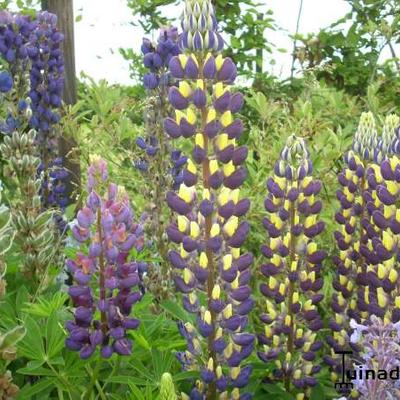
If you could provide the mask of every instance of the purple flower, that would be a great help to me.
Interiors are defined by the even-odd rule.
[[[169,102],[173,110],[164,121],[165,132],[173,139],[183,136],[193,142],[191,156],[186,157],[181,180],[175,189],[166,194],[167,204],[175,214],[173,220],[166,231],[170,241],[176,244],[177,249],[171,249],[169,255],[176,289],[183,293],[183,305],[187,311],[196,315],[196,326],[180,321],[180,330],[187,343],[187,352],[176,355],[184,369],[197,370],[202,383],[191,389],[190,399],[216,398],[221,394],[237,398],[248,398],[248,394],[239,392],[241,388],[247,385],[251,369],[245,365],[246,358],[251,354],[254,344],[254,335],[246,333],[247,315],[255,305],[249,289],[251,254],[241,254],[240,248],[248,236],[249,224],[238,219],[248,212],[250,202],[245,198],[240,198],[239,188],[245,179],[247,174],[243,164],[247,156],[247,148],[235,143],[245,129],[240,119],[234,119],[233,113],[240,109],[243,97],[234,93],[229,86],[234,80],[236,69],[232,61],[217,54],[222,49],[223,41],[217,29],[213,6],[209,0],[197,2],[186,1],[182,23],[183,31],[179,43],[185,52],[172,58],[169,64],[171,74],[177,81],[169,91]],[[225,373],[230,367],[231,374]],[[200,301],[205,296],[206,302]]]
[[[323,228],[316,214],[300,206],[302,202],[315,203],[314,193],[319,187],[319,183],[314,181],[311,174],[312,168],[311,163],[304,139],[292,135],[288,139],[275,166],[275,175],[267,180],[268,196],[264,204],[269,216],[264,219],[264,225],[268,233],[268,241],[261,249],[268,262],[261,266],[261,271],[266,279],[260,286],[260,290],[267,300],[261,320],[266,324],[265,332],[258,336],[263,349],[257,353],[261,360],[268,363],[276,359],[278,352],[283,354],[282,361],[279,366],[271,362],[272,371],[271,378],[283,380],[287,392],[292,391],[292,385],[302,389],[315,385],[312,370],[315,353],[319,348],[315,333],[322,328],[322,320],[317,308],[313,301],[318,296],[323,282],[320,273],[321,266],[326,254],[318,248],[314,238]],[[303,237],[298,235],[304,231]],[[245,291],[239,295],[246,295]]]
[[[13,81],[11,76],[7,71],[4,71],[0,72],[0,92],[5,93],[11,90],[11,89],[13,85]]]
[[[69,292],[74,307],[76,307],[74,321],[67,322],[67,329],[71,333],[65,344],[70,350],[79,351],[82,359],[89,358],[100,345],[102,357],[109,358],[113,352],[122,355],[130,355],[132,350],[132,342],[127,337],[127,331],[138,327],[139,321],[130,317],[133,305],[141,299],[141,274],[138,263],[128,259],[130,251],[134,247],[138,252],[142,248],[143,232],[133,220],[133,214],[126,194],[117,193],[116,185],[110,182],[103,198],[94,191],[100,191],[108,182],[107,164],[102,160],[97,158],[88,170],[88,186],[91,191],[88,197],[87,205],[78,212],[77,223],[72,229],[75,238],[84,245],[89,245],[89,252],[87,256],[79,253],[74,260],[68,260],[67,265],[77,285],[71,286]],[[100,318],[95,320],[95,311],[99,310]],[[95,206],[92,198],[96,198]]]

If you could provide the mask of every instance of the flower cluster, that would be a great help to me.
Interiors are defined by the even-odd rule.
[[[371,197],[368,181],[367,172],[380,154],[379,149],[377,131],[372,113],[363,113],[356,133],[354,137],[352,149],[344,157],[345,165],[338,177],[341,188],[337,193],[337,197],[340,203],[340,210],[336,213],[335,219],[341,228],[334,233],[339,253],[333,260],[337,268],[337,273],[333,285],[335,291],[332,297],[332,309],[334,313],[329,323],[333,335],[328,338],[328,342],[332,348],[332,354],[325,357],[325,361],[335,370],[339,367],[340,361],[334,351],[348,350],[350,344],[349,337],[351,330],[349,324],[350,318],[360,321],[365,315],[366,310],[365,302],[362,306],[361,286],[366,284],[365,277],[367,264],[365,258],[369,234],[374,235],[374,229],[368,214],[367,202]],[[337,379],[334,372],[332,379]],[[357,351],[356,345],[352,350]]]
[[[167,203],[177,216],[167,230],[168,236],[179,248],[169,251],[169,258],[173,268],[175,285],[183,295],[183,305],[187,311],[196,315],[196,325],[183,321],[179,323],[180,331],[187,341],[187,351],[177,353],[184,369],[199,371],[201,379],[196,382],[190,394],[190,399],[213,399],[218,398],[247,399],[252,396],[248,393],[239,390],[247,385],[252,369],[250,365],[243,365],[246,358],[253,352],[254,336],[246,331],[249,313],[254,304],[249,286],[250,268],[253,258],[249,253],[241,254],[240,248],[245,241],[250,225],[239,219],[248,211],[250,203],[246,198],[240,199],[240,187],[246,177],[246,170],[242,165],[247,156],[247,148],[236,143],[243,130],[243,123],[232,115],[241,108],[243,98],[241,94],[232,92],[229,86],[236,76],[236,69],[231,59],[216,55],[214,50],[207,54],[201,50],[212,47],[195,46],[193,53],[185,44],[186,53],[172,58],[169,65],[172,77],[178,80],[178,84],[169,89],[169,100],[175,111],[174,115],[165,119],[164,129],[172,137],[195,138],[192,157],[188,157],[182,176],[183,180],[177,192],[171,191],[167,193]],[[218,37],[213,8],[210,0],[187,1],[185,6],[183,38],[190,38],[193,33],[186,20],[211,21],[210,32],[204,38]]]
[[[400,361],[400,322],[393,323],[384,321],[378,317],[372,315],[368,324],[362,325],[351,320],[350,325],[354,330],[350,340],[363,349],[360,355],[362,360],[361,364],[355,365],[350,377],[360,395],[360,400],[384,400],[400,398],[400,390],[396,381],[388,377],[389,373],[399,367]],[[366,370],[374,371],[375,379],[368,378],[366,374]]]
[[[35,27],[35,22],[28,16],[14,15],[3,9],[0,13],[0,56],[5,62],[7,67],[7,71],[2,71],[0,78],[0,91],[7,94],[7,103],[8,107],[6,120],[0,123],[0,130],[2,133],[9,134],[22,124],[25,118],[21,118],[21,113],[24,117],[29,104],[28,95],[28,73],[30,65],[30,61],[29,56],[34,46],[31,41],[31,35]]]
[[[332,299],[332,306],[335,314],[329,325],[334,334],[327,339],[334,351],[345,350],[351,347],[356,353],[364,350],[358,342],[350,339],[351,332],[358,323],[374,324],[379,320],[373,317],[379,317],[386,326],[400,321],[400,293],[397,287],[399,254],[398,237],[400,230],[400,217],[397,205],[400,191],[398,171],[399,167],[398,151],[399,135],[399,117],[390,114],[386,119],[382,131],[382,136],[378,138],[374,120],[372,113],[364,113],[361,117],[359,127],[353,142],[353,149],[345,158],[347,166],[338,178],[344,189],[337,193],[342,209],[336,214],[336,221],[343,226],[335,235],[340,252],[335,261],[338,267],[337,278],[333,285],[336,290]],[[337,374],[339,366],[337,358],[333,355],[324,358]],[[364,396],[362,386],[359,393]],[[355,321],[350,325],[350,318]],[[335,372],[332,377],[336,379]]]
[[[316,241],[318,236],[324,229],[324,223],[317,219],[323,205],[316,198],[321,189],[321,183],[312,177],[312,164],[304,140],[293,135],[288,138],[275,167],[275,175],[267,180],[268,195],[264,203],[269,216],[262,220],[269,237],[268,243],[261,248],[262,253],[268,260],[260,269],[267,282],[260,285],[260,290],[266,298],[266,312],[261,315],[261,320],[265,325],[265,331],[259,335],[259,341],[263,347],[258,353],[259,358],[265,362],[274,365],[269,379],[284,381],[287,392],[296,393],[296,399],[305,399],[309,394],[309,387],[314,386],[317,382],[314,376],[321,368],[315,363],[316,353],[322,346],[322,342],[317,338],[318,331],[324,326],[318,311],[318,305],[324,296],[320,292],[323,285],[321,274],[322,263],[326,256],[324,250],[319,250]]]
[[[182,22],[183,33],[180,39],[180,44],[182,48],[197,52],[213,50],[216,51],[221,51],[223,48],[224,42],[221,35],[218,31],[218,26],[213,6],[211,2],[193,0],[185,2],[184,12]]]
[[[57,145],[54,141],[54,137],[48,137],[51,132],[51,126],[59,122],[60,117],[58,111],[61,106],[61,99],[64,82],[64,67],[63,56],[61,47],[63,39],[63,35],[58,30],[56,26],[57,22],[57,16],[45,11],[43,12],[38,12],[36,16],[36,28],[32,33],[33,37],[32,41],[35,45],[30,52],[31,65],[30,72],[30,90],[29,95],[32,101],[32,116],[30,122],[30,126],[39,132],[40,136],[38,139],[41,145],[46,146],[48,151],[52,151]]]
[[[400,232],[400,216],[398,208],[398,201],[400,197],[400,189],[399,160],[395,150],[398,133],[399,118],[393,115],[386,118],[382,134],[382,147],[386,149],[386,153],[381,152],[382,161],[378,164],[373,164],[367,169],[366,174],[368,185],[364,198],[369,219],[369,224],[365,226],[368,237],[367,244],[362,244],[360,251],[364,257],[366,266],[364,274],[360,275],[358,281],[360,287],[357,305],[361,312],[361,320],[366,320],[371,314],[382,318],[386,321],[396,322],[400,320],[400,292],[398,288],[398,263],[400,259],[398,236]]]
[[[141,49],[144,56],[143,62],[144,62],[145,67],[150,71],[145,74],[143,81],[145,88],[149,90],[153,90],[159,87],[166,87],[170,86],[170,75],[168,72],[168,66],[171,58],[179,54],[180,52],[178,45],[178,29],[175,27],[167,27],[165,28],[161,28],[156,46],[148,39],[144,37]]]
[[[30,126],[38,132],[37,140],[40,150],[44,176],[43,183],[43,194],[42,201],[45,208],[54,207],[64,209],[69,200],[66,196],[66,187],[64,183],[69,175],[66,169],[62,167],[62,160],[58,156],[58,134],[53,127],[60,121],[59,110],[61,106],[64,81],[64,65],[62,49],[63,34],[57,30],[57,15],[44,11],[37,13],[35,21],[36,27],[32,34],[31,40],[35,45],[30,52],[31,67],[30,72],[30,87],[29,96],[31,100],[32,115],[29,122]],[[52,177],[56,174],[57,178]]]
[[[126,193],[120,193],[116,185],[108,182],[107,166],[104,160],[96,159],[88,169],[88,194],[86,205],[77,213],[77,222],[72,228],[72,234],[81,245],[81,250],[74,259],[67,260],[67,266],[74,279],[74,285],[68,289],[75,309],[74,320],[67,323],[69,335],[65,343],[70,350],[79,351],[81,359],[87,359],[93,354],[97,346],[101,347],[101,356],[108,359],[114,352],[121,355],[130,355],[132,348],[132,342],[127,336],[127,331],[138,327],[140,321],[130,316],[134,304],[142,298],[141,275],[146,266],[129,258],[130,249],[135,248],[140,251],[143,246],[143,227],[133,221],[133,214]],[[108,184],[107,193],[103,198],[101,192]],[[89,246],[87,256],[84,250],[85,245]]]
[[[145,194],[148,204],[149,223],[148,227],[151,236],[155,238],[155,249],[161,259],[161,263],[154,263],[146,277],[148,289],[158,298],[164,298],[170,296],[170,269],[168,265],[165,232],[167,222],[166,218],[165,201],[166,191],[172,186],[176,188],[182,180],[182,170],[186,160],[179,150],[171,150],[171,143],[163,128],[163,121],[169,115],[171,107],[167,100],[168,89],[173,83],[168,67],[170,59],[180,53],[178,45],[178,32],[176,27],[161,28],[156,45],[147,39],[143,39],[142,50],[144,57],[143,62],[148,71],[145,75],[143,80],[147,95],[144,118],[145,126],[145,136],[137,138],[136,143],[141,152],[139,158],[134,165],[142,172],[149,184]]]
[[[146,152],[146,156],[137,163],[137,167],[142,170],[152,173],[151,168],[151,163],[157,164],[157,158],[161,157],[166,159],[169,152],[169,145],[164,134],[162,124],[163,120],[168,114],[170,107],[166,100],[167,93],[172,81],[168,68],[169,62],[172,57],[178,55],[180,51],[177,43],[178,39],[178,33],[177,28],[173,27],[161,28],[157,44],[155,45],[147,38],[143,39],[142,49],[144,66],[149,70],[144,77],[143,82],[148,94],[144,118],[145,125],[147,134],[145,138],[141,137],[137,138],[136,143],[140,149]],[[168,160],[165,160],[166,165],[162,165],[161,176],[165,175],[165,171],[169,170]]]
[[[42,183],[40,177],[36,176],[40,164],[40,160],[37,154],[36,139],[36,133],[31,130],[25,134],[15,130],[11,135],[4,137],[4,141],[0,146],[0,150],[7,163],[5,173],[13,180],[16,187],[16,194],[11,208],[13,224],[16,230],[15,240],[21,255],[22,271],[36,284],[45,280],[47,268],[55,256],[54,241],[54,225],[52,220],[53,212],[49,210],[42,212],[41,200],[39,194]]]
[[[36,138],[42,161],[43,168],[39,171],[44,173],[43,186],[43,207],[47,208],[53,205],[49,203],[47,197],[51,196],[53,200],[61,200],[53,204],[62,209],[67,200],[65,196],[60,196],[60,188],[66,185],[52,185],[48,169],[57,157],[57,135],[52,126],[58,122],[60,117],[57,110],[61,107],[61,99],[63,87],[63,75],[64,69],[61,45],[64,36],[56,29],[57,17],[49,12],[38,12],[34,18],[2,11],[0,15],[0,54],[6,62],[8,71],[2,71],[0,78],[0,92],[6,93],[8,110],[6,121],[2,122],[0,128],[3,133],[10,134],[17,128],[25,130],[27,126],[34,129],[38,132]],[[57,187],[58,193],[51,194],[53,187]],[[68,177],[66,169],[62,175],[64,180]],[[58,164],[58,169],[62,168]]]

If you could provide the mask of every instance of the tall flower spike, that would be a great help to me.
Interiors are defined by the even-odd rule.
[[[222,46],[211,46],[211,37],[217,42],[216,25],[213,8],[210,1],[187,1],[185,5],[182,40],[185,53],[171,59],[170,66],[171,75],[178,80],[178,84],[169,90],[169,100],[176,111],[164,121],[165,132],[172,137],[193,138],[194,147],[183,172],[183,181],[177,193],[172,191],[167,194],[167,203],[176,215],[167,232],[170,239],[178,248],[169,252],[169,258],[174,270],[174,279],[177,289],[183,293],[183,305],[187,311],[196,315],[196,326],[184,321],[179,322],[180,331],[187,341],[187,350],[177,355],[184,369],[199,371],[199,377],[189,395],[191,399],[202,399],[213,400],[217,398],[248,399],[252,396],[239,390],[248,384],[252,367],[243,363],[253,350],[254,336],[246,332],[247,316],[253,306],[249,285],[252,254],[241,254],[240,248],[245,241],[250,224],[239,219],[247,213],[250,204],[248,199],[240,197],[240,187],[246,177],[246,170],[242,164],[247,156],[247,148],[236,143],[243,130],[243,123],[233,115],[240,110],[243,102],[242,95],[233,91],[229,85],[235,80],[236,69],[231,59],[215,54]]]
[[[332,367],[332,379],[336,380],[341,367],[340,360],[334,352],[351,349],[357,353],[357,346],[350,341],[351,328],[349,324],[351,318],[359,322],[370,316],[372,306],[369,302],[368,297],[370,277],[369,264],[375,264],[375,259],[372,251],[372,242],[378,234],[379,230],[371,216],[377,204],[376,199],[376,188],[377,182],[374,177],[380,171],[377,161],[384,157],[382,148],[387,146],[385,138],[378,140],[377,131],[372,113],[362,113],[359,125],[353,140],[353,149],[345,155],[345,166],[338,178],[339,182],[342,187],[337,193],[341,208],[335,215],[336,222],[340,225],[340,229],[335,232],[335,237],[338,249],[338,255],[333,258],[337,268],[337,273],[333,285],[335,291],[332,297],[332,308],[334,313],[329,323],[332,334],[327,340],[332,348],[331,354],[324,357],[328,365]]]
[[[46,11],[37,13],[35,21],[37,26],[31,35],[31,42],[35,45],[29,53],[31,62],[30,75],[30,89],[29,94],[31,101],[32,115],[29,121],[30,126],[38,132],[37,139],[41,155],[41,162],[40,171],[44,176],[41,194],[44,208],[58,208],[63,212],[70,201],[66,195],[66,187],[65,183],[69,175],[68,171],[62,167],[63,161],[58,155],[58,141],[60,132],[56,129],[60,118],[60,109],[62,105],[62,95],[64,83],[64,62],[62,50],[63,34],[57,29],[57,16]],[[65,226],[59,216],[60,224],[59,229],[63,231]]]
[[[10,134],[17,128],[19,128],[25,119],[27,110],[29,108],[30,100],[28,96],[29,88],[29,76],[30,60],[29,56],[34,48],[31,38],[32,31],[36,28],[36,23],[28,16],[13,14],[3,9],[0,13],[0,56],[4,62],[7,71],[2,71],[0,92],[6,97],[7,103],[7,112],[6,119],[0,123],[0,131],[5,134]]]
[[[398,202],[400,198],[400,165],[398,153],[394,152],[397,146],[393,146],[397,139],[397,133],[395,127],[399,122],[398,116],[390,115],[386,119],[383,131],[383,143],[389,143],[385,146],[388,152],[383,156],[383,161],[379,164],[369,168],[367,172],[370,197],[367,201],[367,208],[371,216],[371,225],[374,229],[370,230],[368,243],[363,249],[367,264],[367,273],[364,277],[367,285],[363,286],[363,291],[359,297],[359,306],[365,311],[365,318],[375,314],[387,323],[400,321],[400,292],[397,285],[399,272],[398,265],[400,260],[399,245],[400,223],[400,214],[398,208]]]
[[[42,211],[41,200],[38,194],[42,183],[41,179],[37,177],[37,172],[40,161],[35,143],[35,132],[31,130],[25,134],[15,131],[9,136],[4,136],[4,141],[0,146],[1,155],[7,160],[6,174],[12,178],[17,189],[11,208],[13,225],[16,231],[15,241],[21,256],[22,271],[36,285],[41,282],[48,267],[54,259],[55,255],[54,246],[55,241],[54,236],[55,227],[52,220],[53,214],[50,210]]]
[[[71,350],[78,351],[82,359],[88,359],[99,345],[102,358],[109,358],[114,352],[120,355],[130,355],[132,350],[132,342],[126,332],[137,328],[140,321],[130,316],[134,304],[142,298],[141,278],[143,270],[143,264],[130,259],[130,251],[134,248],[140,251],[143,247],[143,228],[133,220],[133,213],[126,193],[119,191],[116,185],[108,181],[107,165],[103,159],[96,159],[88,169],[88,194],[86,205],[77,213],[77,222],[72,228],[72,234],[77,241],[82,244],[82,251],[77,254],[75,258],[67,260],[67,266],[74,279],[74,284],[68,289],[75,309],[73,321],[68,321],[66,327],[70,335],[66,340],[66,346]],[[87,244],[89,249],[88,253],[84,252]],[[103,197],[101,190],[107,192]]]
[[[63,212],[68,201],[65,195],[65,186],[64,182],[68,175],[67,171],[59,165],[57,142],[58,136],[54,126],[59,120],[58,110],[61,106],[61,97],[63,86],[63,74],[64,68],[61,44],[63,37],[56,27],[56,15],[46,12],[38,12],[35,17],[25,16],[2,11],[0,17],[0,55],[5,62],[8,71],[3,71],[1,88],[2,94],[7,87],[8,93],[4,94],[8,111],[5,121],[0,124],[0,130],[6,134],[12,134],[14,130],[26,131],[28,126],[36,130],[36,142],[42,163],[38,171],[38,175],[43,174],[41,193],[42,208],[58,208]],[[62,220],[61,213],[55,215],[60,222],[60,231],[64,230],[66,224]],[[58,178],[52,178],[56,174]]]
[[[324,223],[318,220],[318,215],[321,210],[321,202],[315,198],[321,190],[321,183],[312,178],[312,164],[304,140],[293,135],[288,138],[275,167],[275,175],[267,180],[268,195],[264,203],[269,215],[262,221],[268,233],[268,242],[261,248],[262,254],[269,260],[261,268],[261,272],[267,280],[259,286],[266,299],[265,306],[261,319],[265,326],[264,332],[259,335],[259,343],[263,346],[257,354],[261,360],[271,365],[272,374],[268,377],[273,380],[283,381],[286,391],[295,395],[298,400],[306,398],[309,394],[310,387],[314,386],[317,382],[314,376],[320,370],[320,366],[315,364],[316,354],[323,344],[318,338],[318,332],[322,327],[322,321],[317,308],[323,296],[320,292],[323,285],[321,274],[322,263],[326,255],[324,251],[318,249],[316,238],[324,229]]]
[[[145,136],[137,138],[136,143],[140,152],[139,158],[134,164],[147,181],[144,195],[148,201],[146,211],[149,218],[147,226],[150,237],[154,238],[154,249],[158,256],[159,262],[154,262],[145,277],[145,284],[149,291],[158,299],[168,298],[171,294],[171,278],[167,250],[165,230],[168,223],[168,209],[165,203],[166,192],[173,187],[176,189],[182,181],[182,170],[187,158],[182,156],[180,151],[172,150],[170,137],[164,132],[163,125],[164,119],[169,115],[171,108],[167,98],[169,89],[173,84],[174,80],[170,75],[168,67],[171,58],[179,54],[180,50],[178,44],[178,31],[176,27],[161,28],[157,42],[153,44],[149,39],[144,38],[142,44],[143,62],[148,71],[145,75],[143,80],[147,96],[144,114],[145,128]]]

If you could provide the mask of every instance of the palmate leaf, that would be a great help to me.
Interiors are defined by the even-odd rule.
[[[53,296],[50,300],[40,296],[35,304],[30,303],[26,303],[26,306],[21,310],[24,312],[31,315],[39,317],[45,318],[52,314],[53,312],[64,308],[64,305],[68,298],[68,294],[64,292],[58,291]]]
[[[186,312],[177,302],[170,300],[166,300],[161,303],[161,307],[166,311],[176,318],[183,321],[189,321],[193,320],[193,316]]]
[[[25,319],[24,323],[27,333],[24,338],[20,343],[19,348],[19,354],[26,357],[31,360],[46,360],[46,354],[42,337],[42,331],[37,322],[31,317],[27,316]]]
[[[64,347],[65,334],[59,322],[56,311],[52,311],[50,315],[47,320],[46,329],[46,352],[49,359],[52,360],[55,356],[61,352]]]
[[[56,378],[45,378],[36,382],[35,384],[31,385],[29,384],[23,387],[20,392],[18,397],[21,399],[25,399],[27,400],[31,398],[35,395],[41,394],[40,398],[44,399],[45,398],[50,398],[44,395],[45,392],[51,390],[57,383],[57,382]]]

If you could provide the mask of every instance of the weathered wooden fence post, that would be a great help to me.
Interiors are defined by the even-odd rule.
[[[58,21],[58,28],[64,35],[63,47],[65,67],[65,76],[63,98],[65,104],[70,105],[76,103],[77,99],[76,71],[75,66],[74,30],[73,0],[42,0],[41,4],[43,10],[47,10],[57,15]],[[76,141],[72,138],[62,134],[59,141],[59,150],[60,154],[65,160],[65,167],[70,171],[71,177],[67,184],[67,191],[69,196],[80,187],[80,175],[79,153]]]

